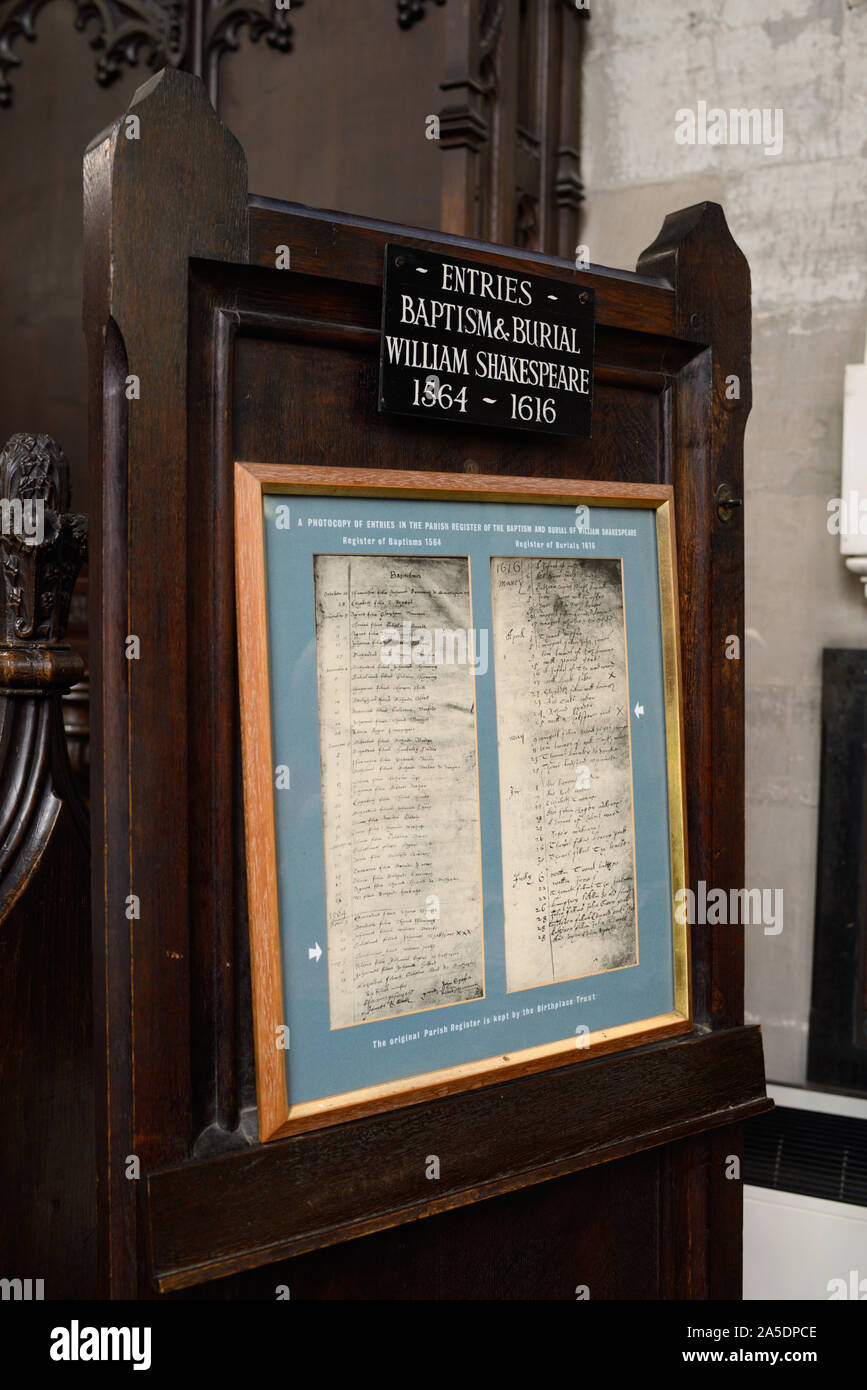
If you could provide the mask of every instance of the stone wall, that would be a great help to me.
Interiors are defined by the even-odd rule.
[[[795,1083],[805,1078],[813,935],[819,777],[821,651],[824,646],[867,646],[867,610],[859,581],[846,572],[827,524],[827,500],[839,495],[844,367],[863,359],[867,318],[867,0],[694,0],[687,8],[673,0],[593,0],[586,35],[582,156],[588,203],[581,235],[594,262],[628,267],[654,238],[666,212],[707,199],[719,201],[752,269],[754,404],[746,435],[746,526],[747,886],[784,890],[783,933],[765,936],[760,926],[747,927],[747,1014],[763,1024],[768,1078]],[[782,152],[766,155],[762,145],[678,143],[676,113],[704,101],[709,108],[765,108],[782,112]]]

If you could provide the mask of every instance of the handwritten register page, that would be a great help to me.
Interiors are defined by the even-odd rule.
[[[484,993],[479,810],[469,562],[466,557],[338,555],[314,555],[316,640],[331,1028],[337,1028],[480,998]],[[453,659],[436,661],[437,635],[452,634],[446,650]]]
[[[637,955],[628,691],[621,562],[616,559],[497,557],[491,559],[494,664],[496,687],[504,893],[507,989],[515,991],[636,964]]]

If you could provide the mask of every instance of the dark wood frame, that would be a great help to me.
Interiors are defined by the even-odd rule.
[[[364,423],[362,463],[377,465],[385,448],[406,467],[671,483],[676,499],[691,879],[729,888],[743,883],[743,687],[740,663],[724,659],[726,636],[743,630],[741,513],[717,509],[720,488],[741,496],[743,430],[749,407],[749,270],[714,203],[671,215],[632,275],[343,216],[247,197],[243,153],[215,116],[197,79],[165,71],[140,88],[130,109],[141,117],[142,139],[126,141],[121,118],[86,155],[86,325],[91,365],[92,583],[94,930],[101,1291],[119,1298],[178,1289],[330,1244],[330,1284],[359,1297],[348,1239],[623,1159],[634,1178],[641,1153],[664,1145],[641,1166],[643,1191],[614,1184],[609,1212],[651,1201],[660,1237],[649,1297],[737,1297],[740,1289],[740,1183],[726,1179],[727,1157],[741,1153],[738,1122],[767,1108],[759,1030],[743,1026],[743,932],[695,933],[693,957],[693,1034],[262,1146],[254,1144],[253,1065],[245,910],[234,635],[232,465],[237,456],[294,462],[297,435],[312,463],[320,440]],[[590,285],[597,296],[594,440],[583,441],[375,419],[383,244],[389,238]],[[379,1261],[365,1276],[386,1291],[390,1276],[423,1288],[427,1222],[401,1236],[410,1266]],[[434,1193],[417,1160],[446,1142],[452,1157]],[[480,1213],[474,1260],[501,1237],[495,1207]],[[573,1200],[572,1178],[549,1197],[522,1197],[538,1212]],[[292,272],[275,272],[275,247],[291,245]],[[592,1255],[601,1282],[611,1261],[603,1239]],[[126,634],[140,636],[142,659],[125,660]],[[142,1181],[125,1178],[127,1155],[141,1157]],[[303,367],[311,391],[293,392],[288,376]],[[126,400],[127,374],[140,378],[140,400]],[[126,919],[127,895],[139,897],[141,919]],[[739,376],[740,397],[726,397],[728,375]],[[629,1285],[624,1264],[613,1296]]]
[[[817,1086],[863,1093],[867,1090],[867,876],[864,869],[867,844],[867,650],[827,647],[823,653],[821,769],[810,1025],[807,1065],[807,1081]]]

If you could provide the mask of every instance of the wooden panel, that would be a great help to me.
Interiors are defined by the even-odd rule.
[[[294,31],[292,52],[283,53],[266,42],[250,43],[241,27],[234,49],[220,64],[218,112],[243,145],[250,164],[250,186],[320,207],[343,208],[362,215],[388,217],[438,227],[444,158],[441,141],[426,139],[426,117],[441,108],[446,12],[435,10],[425,22],[407,31],[397,27],[397,5],[390,0],[362,0],[352,3],[298,5],[289,0],[279,17]],[[225,16],[212,11],[211,23],[218,25]]]
[[[281,461],[573,477],[605,476],[626,482],[655,482],[665,470],[659,413],[664,363],[688,360],[693,352],[654,335],[602,329],[596,349],[601,372],[617,370],[617,384],[597,384],[596,436],[590,441],[504,430],[460,429],[446,423],[419,428],[407,419],[376,411],[380,299],[367,285],[196,263],[191,288],[191,325],[200,349],[190,362],[191,399],[195,404],[189,466],[190,488],[195,480],[197,505],[189,520],[190,611],[201,616],[189,629],[190,670],[209,669],[209,680],[196,691],[198,716],[191,729],[189,817],[191,826],[192,954],[198,986],[194,1000],[193,1085],[197,1153],[224,1146],[242,1111],[255,1103],[249,1017],[249,955],[246,934],[246,891],[238,771],[234,590],[232,582],[233,528],[232,470],[235,458]]]
[[[322,212],[289,203],[279,203],[259,196],[250,198],[250,263],[274,270],[279,245],[290,245],[292,272],[326,275],[381,287],[384,244],[390,239],[432,250],[454,247],[465,260],[479,259],[505,268],[530,270],[564,280],[576,280],[595,289],[598,323],[649,333],[671,334],[674,328],[675,301],[663,275],[655,277],[614,271],[596,265],[580,271],[560,258],[533,252],[520,252],[456,236],[436,235],[385,222],[371,221],[331,212]]]
[[[256,1142],[235,662],[232,471],[234,459],[672,483],[676,495],[684,674],[691,879],[727,888],[743,884],[742,672],[724,657],[724,633],[742,631],[742,520],[718,518],[714,491],[727,480],[739,496],[742,433],[749,403],[749,275],[718,208],[705,204],[671,218],[635,276],[528,255],[253,199],[249,206],[252,267],[245,262],[247,211],[237,148],[204,109],[192,79],[176,73],[144,88],[137,108],[149,123],[143,163],[112,135],[90,154],[88,331],[93,369],[96,575],[100,604],[94,659],[99,728],[94,763],[97,1018],[107,1046],[99,1084],[104,1286],[118,1296],[149,1296],[150,1282],[133,1185],[123,1180],[123,1155],[142,1156],[153,1272],[163,1290],[214,1279],[203,1296],[255,1296],[261,1276],[231,1272],[491,1196],[470,1215],[435,1216],[401,1238],[376,1235],[367,1255],[334,1253],[341,1296],[361,1298],[377,1249],[407,1249],[406,1294],[430,1289],[425,1251],[437,1249],[436,1222],[464,1220],[477,1239],[479,1287],[519,1288],[503,1271],[497,1202],[512,1202],[528,1224],[535,1204],[551,1233],[559,1193],[564,1221],[582,1227],[584,1282],[615,1294],[638,1287],[655,1297],[736,1297],[739,1290],[739,1184],[726,1180],[723,1160],[739,1146],[736,1122],[766,1107],[758,1031],[742,1029],[742,931],[694,931],[696,1036],[260,1147]],[[389,236],[595,286],[599,307],[594,438],[580,441],[390,418],[375,410],[383,245]],[[642,1228],[651,1209],[659,1236],[652,1274],[637,1282],[624,1272],[630,1220]],[[427,1153],[451,1154],[453,1164],[433,1196],[423,1170]],[[146,660],[131,670],[120,653],[126,632],[140,633]],[[140,893],[149,920],[130,924],[122,908],[127,892]],[[569,1262],[568,1239],[527,1251]],[[141,375],[142,401],[125,403],[126,373]],[[729,371],[741,376],[740,400],[727,403],[723,387]],[[604,1204],[595,1221],[583,1219],[581,1193]],[[292,271],[274,269],[276,246],[291,247]],[[567,1276],[565,1262],[541,1286],[559,1290]],[[502,1272],[484,1285],[488,1256]],[[577,1172],[606,1162],[606,1178]],[[191,219],[191,194],[204,188]]]
[[[650,1047],[457,1096],[185,1166],[153,1172],[146,1182],[152,1274],[159,1288],[168,1289],[355,1236],[548,1179],[766,1110],[759,1029],[744,1028]],[[439,1155],[442,1175],[435,1188],[425,1175],[427,1155]]]
[[[460,427],[446,421],[420,429],[412,418],[378,413],[370,404],[377,398],[378,336],[361,347],[330,342],[324,330],[319,344],[292,342],[291,325],[286,324],[287,344],[239,336],[236,344],[235,409],[235,449],[237,457],[252,461],[374,468],[394,467],[493,474],[509,473],[568,478],[610,478],[620,482],[657,482],[663,470],[658,423],[658,401],[653,393],[610,385],[599,385],[594,404],[594,436],[592,442],[558,435],[534,436],[522,443],[518,431]]]
[[[470,1203],[424,1221],[410,1221],[383,1231],[178,1292],[164,1297],[186,1300],[201,1298],[275,1300],[279,1286],[289,1289],[291,1300],[459,1300],[574,1301],[579,1284],[587,1284],[591,1300],[658,1298],[660,1266],[671,1238],[659,1202],[659,1170],[668,1149],[655,1149],[475,1204]]]

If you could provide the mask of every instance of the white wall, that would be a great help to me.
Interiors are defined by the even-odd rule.
[[[821,651],[824,646],[867,646],[867,609],[859,582],[842,568],[838,539],[826,530],[826,503],[840,491],[841,412],[844,366],[863,359],[867,306],[867,0],[693,0],[687,8],[676,0],[593,0],[585,62],[583,171],[587,189],[587,213],[581,235],[594,262],[630,268],[656,234],[666,213],[708,198],[723,204],[732,233],[750,261],[753,287],[754,403],[746,438],[747,886],[784,889],[784,931],[777,937],[747,928],[747,1018],[763,1025],[768,1076],[795,1083],[805,1078],[812,952],[819,764]],[[783,152],[767,157],[760,146],[682,145],[675,141],[675,112],[703,101],[710,106],[783,109]]]
[[[826,1301],[856,1298],[867,1299],[867,1208],[746,1185],[744,1191],[743,1297],[746,1301],[787,1300]]]

